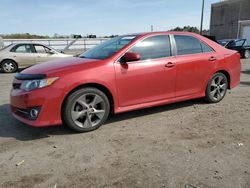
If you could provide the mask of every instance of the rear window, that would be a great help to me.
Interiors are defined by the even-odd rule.
[[[177,50],[177,55],[183,55],[192,54],[203,53],[202,48],[199,40],[191,36],[180,35],[176,35],[174,36],[175,38]]]
[[[31,45],[27,44],[19,44],[15,46],[9,51],[13,52],[18,53],[32,53]]]
[[[214,51],[211,47],[202,42],[201,41],[201,45],[203,53],[210,52]]]

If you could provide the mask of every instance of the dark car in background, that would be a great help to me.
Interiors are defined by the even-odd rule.
[[[248,45],[246,45],[246,39],[223,39],[225,40],[220,40],[217,42],[226,48],[233,50],[234,50],[238,51],[241,55],[242,58],[246,58],[246,59],[250,58],[250,46]]]

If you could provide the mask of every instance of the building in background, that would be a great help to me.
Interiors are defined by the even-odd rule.
[[[215,36],[217,40],[222,39],[231,39],[238,38],[247,39],[247,42],[250,46],[250,0],[226,0],[228,1],[224,1],[212,4],[211,9],[210,33],[211,36]]]

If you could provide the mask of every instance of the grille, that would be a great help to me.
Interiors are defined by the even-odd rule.
[[[20,116],[29,120],[36,120],[38,118],[40,111],[41,107],[39,106],[35,107],[29,108],[28,109],[24,109],[16,107],[13,107],[13,110],[15,113],[16,114],[19,116]],[[36,117],[32,117],[30,113],[32,109],[34,109],[38,110],[38,115]]]
[[[29,119],[30,115],[29,117],[29,110],[26,109],[16,108],[16,114],[22,117]]]

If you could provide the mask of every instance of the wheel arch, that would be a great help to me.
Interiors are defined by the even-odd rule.
[[[64,97],[63,102],[61,108],[61,114],[67,98],[74,92],[80,89],[82,89],[88,87],[92,87],[98,89],[103,92],[107,96],[110,103],[110,113],[114,114],[114,98],[112,94],[109,89],[105,86],[101,84],[97,83],[85,83],[83,84],[82,84],[74,88]]]
[[[217,73],[221,73],[225,75],[227,77],[228,83],[228,89],[231,89],[231,77],[228,71],[226,70],[220,69],[222,70],[217,70],[213,75]]]
[[[9,60],[14,62],[17,66],[17,69],[19,67],[17,62],[14,60],[10,58],[4,58],[6,59],[2,59],[0,63],[0,67],[4,61]]]

